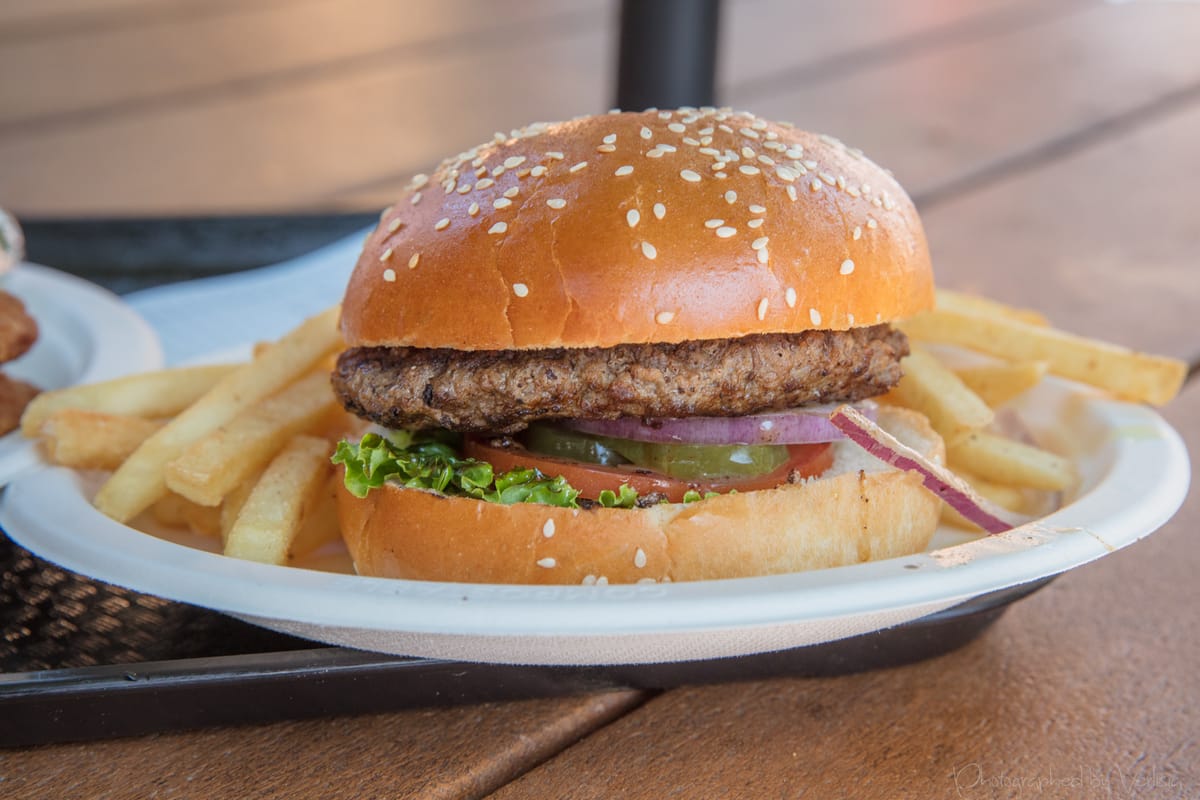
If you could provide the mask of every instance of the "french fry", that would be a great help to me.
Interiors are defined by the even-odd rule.
[[[997,317],[971,315],[958,311],[936,310],[919,314],[900,324],[901,329],[913,339],[952,344],[1013,361],[1046,361],[1051,373],[1105,389],[1122,399],[1159,405],[1165,404],[1178,393],[1187,372],[1187,364],[1175,359],[1138,353],[1119,346],[1088,339],[1057,330]]]
[[[325,486],[331,471],[329,441],[315,437],[299,436],[293,439],[269,465],[247,497],[225,542],[225,555],[270,564],[286,564],[303,524],[304,513],[310,497]]]
[[[1003,405],[1038,384],[1046,374],[1048,367],[1045,362],[1033,361],[1031,362],[1001,363],[960,368],[953,370],[967,387],[980,397],[985,403],[994,409]]]
[[[935,307],[940,311],[955,311],[973,316],[985,316],[1018,321],[1041,327],[1047,327],[1050,323],[1041,313],[1031,310],[1015,308],[982,296],[945,289],[937,289]]]
[[[242,508],[256,483],[248,481],[240,485],[225,497],[220,507],[220,534],[223,544],[228,541],[229,534],[237,520]]]
[[[154,519],[161,524],[177,528],[185,527],[198,534],[215,537],[220,535],[220,513],[218,509],[198,505],[174,493],[167,493],[150,507],[149,512]]]
[[[37,396],[26,409],[21,419],[21,429],[24,436],[33,438],[48,418],[56,412],[67,409],[73,409],[146,418],[162,418],[175,415],[193,403],[220,380],[237,369],[238,365],[223,364],[169,369],[128,376],[107,381],[46,392]]]
[[[330,387],[328,373],[318,370],[259,403],[244,410],[227,424],[194,443],[166,467],[166,484],[169,489],[202,505],[215,506],[233,489],[264,468],[289,439],[302,432],[309,432],[339,408]]]
[[[299,559],[328,543],[337,540],[340,536],[340,520],[337,507],[337,485],[341,480],[340,475],[331,469],[325,483],[317,489],[309,499],[303,513],[301,526],[292,544],[289,555],[289,561]]]
[[[1066,490],[1075,484],[1076,477],[1073,467],[1068,460],[1042,449],[986,432],[977,431],[947,445],[948,464],[956,471],[960,470],[976,475],[985,480],[1009,485],[1054,491]]]
[[[79,469],[114,470],[150,436],[162,427],[162,422],[121,415],[67,408],[53,412],[41,425],[38,434],[46,457],[54,464]]]
[[[990,424],[994,418],[994,412],[963,383],[959,377],[926,351],[913,347],[909,356],[902,360],[904,376],[885,398],[923,413],[937,432],[949,442]]]
[[[127,522],[164,495],[167,491],[165,467],[195,442],[227,423],[243,411],[280,390],[310,370],[318,360],[339,346],[341,342],[336,326],[338,311],[336,307],[309,319],[278,341],[260,357],[225,376],[209,391],[142,444],[112,475],[95,497],[94,504],[99,511],[120,522]]]

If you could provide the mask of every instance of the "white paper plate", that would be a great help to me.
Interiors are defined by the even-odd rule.
[[[134,589],[226,612],[266,627],[325,642],[390,653],[474,661],[533,664],[622,664],[703,659],[756,653],[830,641],[909,621],[973,597],[1060,573],[1132,543],[1163,525],[1183,502],[1189,482],[1189,463],[1182,440],[1156,413],[1142,407],[1116,403],[1063,383],[1048,381],[1029,393],[1020,407],[1025,420],[1050,446],[1073,457],[1082,475],[1082,490],[1063,509],[1033,524],[1000,535],[968,541],[940,531],[930,552],[915,556],[834,569],[759,578],[672,584],[605,586],[499,586],[388,580],[242,562],[144,534],[99,516],[86,500],[94,483],[63,468],[22,476],[0,500],[0,524],[25,547],[72,570]]]
[[[39,339],[25,356],[2,366],[7,374],[46,389],[55,389],[79,383],[89,383],[160,367],[164,359],[157,336],[145,321],[115,295],[102,288],[74,276],[47,268],[25,263],[3,277],[0,287],[20,298],[39,325]],[[33,445],[15,432],[0,437],[0,488],[18,473],[38,464]]]

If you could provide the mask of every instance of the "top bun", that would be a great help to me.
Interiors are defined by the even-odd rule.
[[[933,281],[925,236],[912,201],[889,173],[840,141],[726,109],[687,109],[610,114],[518,129],[443,162],[432,176],[418,175],[369,237],[347,289],[342,311],[342,333],[350,346],[403,346],[481,350],[612,346],[624,343],[674,342],[815,329],[842,330],[902,318],[933,306]]]

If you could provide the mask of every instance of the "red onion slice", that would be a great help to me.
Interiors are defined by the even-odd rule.
[[[696,444],[700,445],[763,444],[809,444],[829,442],[845,438],[845,434],[831,422],[829,415],[836,406],[827,405],[737,417],[710,417],[643,419],[627,417],[610,420],[595,420],[575,419],[563,421],[564,426],[584,433],[643,442]],[[875,419],[878,407],[870,401],[859,404],[858,409],[867,419]]]
[[[830,421],[853,441],[873,456],[901,470],[921,474],[924,486],[965,517],[991,534],[1007,531],[1027,521],[980,496],[965,482],[946,468],[931,461],[900,442],[893,436],[850,406],[842,405],[831,414]]]

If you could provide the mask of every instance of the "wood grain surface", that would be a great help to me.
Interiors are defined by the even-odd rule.
[[[1066,575],[1012,608],[983,637],[957,652],[911,666],[836,678],[775,680],[276,724],[0,752],[0,797],[527,797],[1184,798],[1200,796],[1200,634],[1195,618],[1200,602],[1200,501],[1194,493],[1167,527],[1141,543]],[[894,169],[921,206],[940,283],[1040,309],[1066,329],[1196,361],[1200,358],[1200,230],[1195,185],[1200,165],[1200,3],[1016,0],[945,2],[731,0],[724,9],[720,82],[727,102],[837,135]],[[0,6],[0,75],[23,77],[0,82],[0,203],[28,215],[239,212],[381,207],[411,173],[499,128],[604,109],[610,103],[615,3],[524,3],[516,10],[488,3],[279,0],[250,4],[180,0],[16,0]],[[1200,453],[1199,382],[1164,411],[1196,456]],[[366,13],[379,25],[355,24]]]

